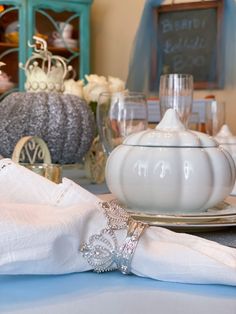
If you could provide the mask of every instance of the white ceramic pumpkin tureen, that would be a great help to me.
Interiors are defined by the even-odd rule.
[[[169,109],[157,127],[130,135],[124,140],[123,144],[118,146],[111,154],[108,159],[106,166],[106,181],[110,190],[118,200],[133,210],[157,213],[170,212],[200,212],[212,207],[224,199],[232,190],[235,180],[235,165],[229,153],[219,146],[215,140],[204,133],[189,131],[185,127],[180,121],[177,113],[174,109]]]

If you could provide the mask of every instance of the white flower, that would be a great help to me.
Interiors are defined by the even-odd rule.
[[[74,79],[69,79],[64,82],[64,88],[65,86],[64,94],[72,94],[77,96],[81,98],[84,98],[83,91],[84,81],[82,80],[75,81]]]
[[[109,91],[113,93],[117,92],[121,92],[125,90],[125,82],[121,80],[118,78],[112,77],[110,76],[108,77]]]
[[[89,84],[90,83],[95,83],[100,85],[107,84],[107,81],[105,77],[103,76],[99,76],[95,74],[90,74],[92,75],[85,75],[85,77]]]
[[[99,97],[100,93],[105,92],[109,92],[108,82],[104,76],[99,76],[95,74],[91,74],[93,75],[85,75],[85,77],[88,83],[83,87],[83,89],[84,97],[87,102],[88,103],[93,102],[97,102]]]
[[[85,78],[87,82],[87,84],[85,85],[81,83],[78,88],[79,89],[78,93],[79,93],[81,98],[82,93],[87,103],[93,102],[97,102],[100,94],[104,92],[112,92],[112,93],[125,91],[125,83],[121,80],[118,78],[113,77],[109,76],[108,80],[103,76],[99,76],[95,74],[90,74],[92,75],[85,75]],[[70,84],[68,83],[69,86],[66,84],[66,91],[74,93],[74,89],[76,91],[77,87],[74,84],[73,80],[69,80]],[[80,81],[78,82],[82,82],[84,81]]]
[[[88,103],[93,102],[97,102],[100,94],[104,92],[109,92],[109,90],[108,83],[106,82],[102,84],[97,83],[93,82],[89,82],[88,84],[83,87],[83,89],[84,97],[87,102]]]

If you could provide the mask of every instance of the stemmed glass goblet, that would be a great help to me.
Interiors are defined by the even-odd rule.
[[[192,111],[193,89],[193,76],[189,74],[166,74],[161,76],[160,81],[159,93],[160,103],[160,109],[161,117],[163,117],[165,111],[171,108],[175,109],[178,113],[181,121],[187,127],[190,115]]]
[[[146,98],[144,94],[135,92],[123,91],[125,92],[111,93],[101,93],[98,100],[97,111],[97,123],[99,135],[105,152],[108,156],[117,145],[121,144],[125,137],[134,132],[137,132],[146,129],[148,126],[148,112]]]

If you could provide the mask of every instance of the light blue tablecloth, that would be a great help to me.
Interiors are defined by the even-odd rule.
[[[79,166],[73,165],[69,166],[67,166],[63,167],[62,176],[68,178],[81,186],[89,191],[94,194],[103,194],[110,193],[106,185],[106,183],[99,184],[95,184],[91,183],[91,180],[87,177],[82,165],[77,165]]]
[[[115,272],[102,274],[90,273],[73,274],[60,276],[0,276],[0,313],[23,314],[88,314],[167,314],[236,314],[236,288],[228,286],[204,285],[190,285],[160,282],[149,279],[141,278],[134,276],[126,276]]]

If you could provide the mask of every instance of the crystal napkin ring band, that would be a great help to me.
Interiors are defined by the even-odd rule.
[[[149,225],[135,220],[131,218],[124,208],[123,208],[114,201],[109,202],[104,202],[99,204],[102,209],[107,220],[107,227],[101,230],[99,234],[95,234],[90,237],[87,243],[85,243],[81,246],[80,251],[91,267],[97,272],[103,272],[118,269],[124,274],[130,273],[132,259],[140,237],[144,230]],[[127,229],[127,235],[122,246],[119,246],[115,232],[116,230]]]
[[[118,267],[120,271],[124,274],[129,274],[130,272],[131,265],[132,259],[134,254],[140,237],[142,233],[147,226],[147,224],[140,222],[133,220],[135,219],[130,219],[128,226],[128,229],[126,238],[120,250],[119,266]]]

